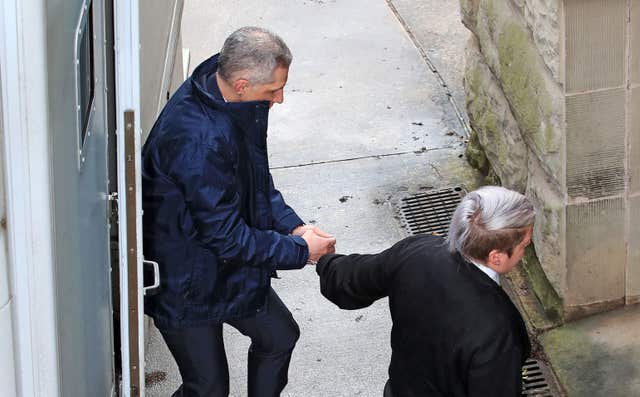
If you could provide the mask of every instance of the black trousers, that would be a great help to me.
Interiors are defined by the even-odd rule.
[[[383,397],[393,397],[393,394],[391,386],[391,379],[388,379],[385,385],[383,392]]]
[[[247,337],[252,338],[248,354],[248,397],[278,397],[288,381],[288,369],[293,349],[300,334],[299,328],[292,315],[272,288],[268,294],[264,310],[252,317],[227,322]],[[173,395],[175,397],[226,397],[229,393],[229,374],[222,333],[222,323],[204,327],[177,329],[159,329],[178,365],[183,383]]]

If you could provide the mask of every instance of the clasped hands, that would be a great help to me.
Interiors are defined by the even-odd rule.
[[[309,261],[313,263],[317,262],[322,255],[335,253],[335,248],[336,238],[325,232],[316,226],[310,225],[302,225],[295,228],[291,234],[302,237],[306,241],[309,251]]]

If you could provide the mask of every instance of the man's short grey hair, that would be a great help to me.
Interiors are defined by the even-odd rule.
[[[273,73],[277,66],[289,67],[292,60],[291,52],[283,40],[277,35],[264,28],[249,26],[238,29],[225,40],[218,59],[218,75],[227,82],[232,82],[239,78],[247,79],[252,84],[264,84],[273,82]]]
[[[468,259],[485,260],[491,250],[496,249],[511,255],[512,251],[524,238],[527,228],[534,224],[535,211],[531,201],[520,193],[497,186],[485,186],[467,194],[456,208],[450,223],[447,240],[450,252],[458,252]]]

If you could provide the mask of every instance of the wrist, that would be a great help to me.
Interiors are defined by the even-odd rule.
[[[300,236],[302,236],[306,230],[306,226],[308,225],[304,224],[304,223],[299,225],[294,228],[293,229],[290,234]]]

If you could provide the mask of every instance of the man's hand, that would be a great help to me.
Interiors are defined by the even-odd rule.
[[[336,239],[317,228],[313,227],[305,231],[301,237],[306,241],[309,251],[309,261],[313,262],[317,262],[322,255],[335,253],[335,247]],[[319,230],[322,234],[318,234]]]

